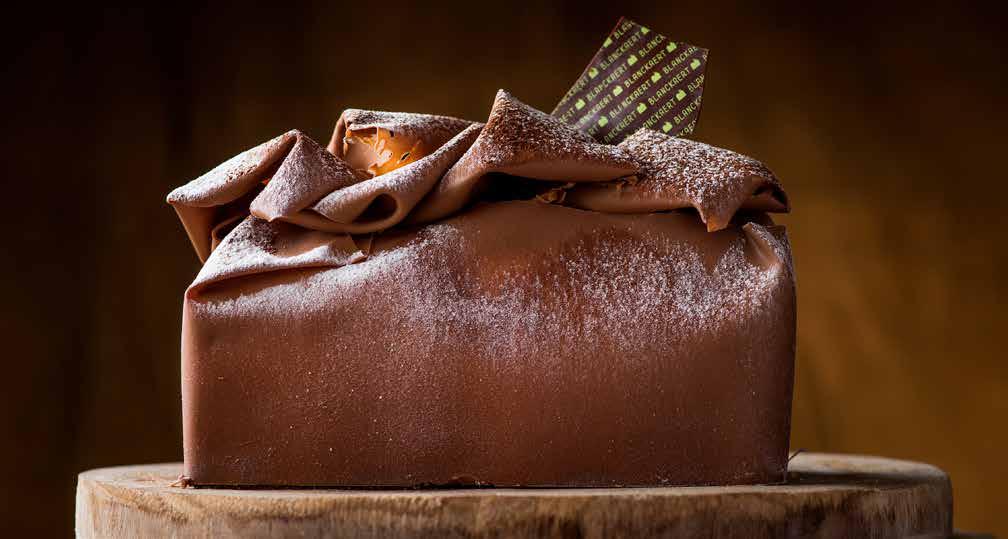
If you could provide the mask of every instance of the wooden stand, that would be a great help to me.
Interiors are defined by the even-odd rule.
[[[201,489],[172,486],[181,471],[180,463],[96,469],[79,474],[76,506],[77,537],[466,537],[530,536],[539,537],[585,537],[646,536],[743,538],[791,536],[860,537],[948,537],[952,528],[952,489],[948,478],[940,469],[924,464],[872,457],[805,453],[792,459],[786,485],[725,487],[558,489],[320,490]]]

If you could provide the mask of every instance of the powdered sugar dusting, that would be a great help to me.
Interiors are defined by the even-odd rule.
[[[441,219],[461,209],[478,195],[478,188],[484,180],[491,181],[491,172],[549,181],[600,181],[611,180],[634,173],[637,168],[632,158],[618,147],[597,143],[587,135],[577,131],[561,121],[519,101],[501,89],[497,95],[487,123],[469,149],[445,174],[427,199],[417,207],[410,219],[414,222],[428,222]]]
[[[270,222],[249,216],[230,233],[207,260],[189,289],[190,294],[209,284],[238,276],[288,269],[325,266],[338,267],[349,263],[359,250],[348,235],[334,235],[308,230],[281,222]]]
[[[467,120],[446,116],[412,113],[377,111],[357,109],[346,109],[343,113],[342,118],[349,130],[359,130],[371,128],[380,128],[412,138],[444,141],[449,139],[473,123]]]
[[[479,144],[479,150],[474,157],[490,169],[503,165],[517,165],[534,158],[539,161],[568,160],[599,163],[626,169],[628,174],[636,168],[631,158],[617,147],[598,143],[590,136],[574,129],[562,121],[519,101],[504,90],[499,90]]]
[[[395,249],[379,252],[363,263],[318,272],[262,291],[272,299],[258,298],[256,305],[270,304],[273,311],[285,305],[294,310],[284,316],[297,318],[297,309],[342,305],[354,309],[353,319],[382,321],[382,326],[402,330],[381,332],[380,340],[366,345],[407,351],[409,357],[424,358],[451,343],[467,349],[474,359],[499,360],[519,358],[534,363],[547,363],[559,357],[558,350],[575,350],[588,344],[615,356],[644,361],[693,339],[715,337],[730,324],[749,323],[764,318],[784,278],[779,267],[763,269],[746,259],[744,235],[735,239],[712,266],[706,265],[695,245],[654,235],[631,240],[612,231],[586,237],[566,247],[549,264],[517,262],[508,266],[459,265],[457,253],[471,248],[471,240],[449,223],[426,226],[411,241]]]
[[[727,150],[692,140],[668,136],[649,129],[641,129],[619,144],[638,161],[640,172],[635,190],[657,196],[679,197],[691,201],[704,217],[717,216],[726,222],[744,200],[762,189],[772,189],[775,196],[786,204],[786,198],[777,179],[766,166],[752,158]]]
[[[195,206],[223,204],[237,198],[259,180],[257,176],[271,165],[275,159],[286,153],[287,149],[300,134],[293,130],[248,150],[244,151],[222,163],[208,172],[186,184],[175,189],[167,197],[168,203]]]
[[[313,203],[326,194],[355,184],[362,180],[363,176],[357,175],[345,161],[334,156],[309,137],[298,131],[294,131],[296,142],[264,189],[252,202],[250,207],[253,214],[268,220],[290,216]]]
[[[398,218],[388,221],[389,226],[399,221],[435,184],[447,168],[451,166],[469,147],[481,129],[482,124],[472,124],[466,128],[431,154],[391,172],[374,177],[347,188],[334,191],[314,205],[313,209],[320,214],[338,222],[345,222],[357,218],[357,215],[342,215],[341,210],[350,206],[355,206],[362,211],[366,204],[380,194],[389,194],[394,196],[397,206],[393,216]]]

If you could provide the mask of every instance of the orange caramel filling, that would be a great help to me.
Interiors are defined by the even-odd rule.
[[[387,173],[413,162],[425,156],[426,151],[421,140],[415,139],[381,128],[372,127],[355,131],[348,130],[344,138],[344,156],[347,162],[354,168],[367,171],[372,177]]]

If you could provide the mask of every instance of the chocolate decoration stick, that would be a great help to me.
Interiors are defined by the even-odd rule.
[[[670,135],[685,136],[692,132],[699,116],[708,50],[685,43],[671,41],[667,37],[622,17],[583,73],[553,111],[553,115],[602,142],[616,144],[644,126]]]

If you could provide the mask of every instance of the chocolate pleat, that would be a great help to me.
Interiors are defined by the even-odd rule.
[[[353,185],[367,178],[365,174],[355,171],[347,163],[328,152],[312,139],[296,131],[296,142],[262,190],[251,203],[250,208],[252,215],[268,221],[286,220],[317,201],[328,193]]]
[[[334,234],[308,229],[282,222],[270,222],[249,215],[218,245],[186,292],[189,297],[216,283],[230,279],[271,272],[312,268],[337,267],[362,259],[362,253],[352,238],[345,234]]]
[[[574,182],[596,182],[616,179],[636,172],[636,164],[628,154],[618,147],[597,143],[590,136],[575,130],[558,119],[524,104],[503,90],[499,90],[485,126],[468,151],[451,167],[428,197],[409,218],[409,222],[427,222],[436,220],[456,212],[471,201],[483,181],[495,173],[496,181],[509,181],[508,176],[551,181]]]
[[[196,179],[175,189],[167,196],[167,200],[175,209],[201,261],[206,261],[216,243],[213,239],[212,232],[217,226],[226,221],[233,221],[236,215],[248,214],[248,203],[240,203],[230,207],[259,186],[296,143],[299,135],[297,131],[291,131],[243,152],[228,160]]]
[[[287,220],[312,228],[334,232],[363,233],[383,230],[400,223],[428,193],[451,165],[455,163],[479,135],[482,124],[471,124],[433,153],[405,166],[345,188],[333,191],[313,205],[309,210]]]
[[[695,207],[710,232],[727,227],[736,212],[742,209],[772,212],[789,212],[788,199],[778,180],[766,166],[750,157],[695,141],[668,136],[649,129],[641,129],[618,145],[637,161],[640,170],[636,177],[604,184],[578,185],[569,190],[564,200],[565,204],[585,209],[618,213],[639,213]]]
[[[332,191],[355,184],[365,178],[299,131],[294,130],[240,154],[186,185],[175,190],[168,195],[168,202],[174,206],[201,260],[206,262],[212,252],[234,225],[250,213],[266,221],[285,220]]]
[[[426,144],[439,144],[432,153],[391,172],[374,178],[324,149],[311,138],[294,130],[239,155],[170,194],[168,200],[176,209],[200,258],[204,262],[234,225],[249,214],[270,222],[285,221],[308,229],[338,233],[365,233],[379,231],[399,223],[418,202],[423,199],[444,173],[466,150],[477,136],[482,125],[444,117],[356,111],[349,118],[372,118],[376,115],[383,120],[374,124],[396,129],[401,137],[414,137]],[[462,121],[466,125],[444,145],[441,138],[459,126]]]
[[[746,252],[753,263],[764,269],[779,268],[793,278],[793,265],[790,245],[783,226],[768,226],[749,222],[740,227],[747,238]]]

